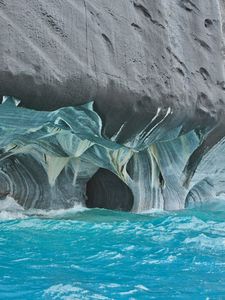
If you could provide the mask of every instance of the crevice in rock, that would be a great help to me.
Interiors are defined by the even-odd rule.
[[[217,81],[217,86],[218,86],[223,90],[225,90],[225,81]]]
[[[177,71],[180,75],[185,76],[185,75],[182,69],[180,68],[176,68]]]
[[[205,20],[204,24],[206,28],[210,28],[213,24],[212,20],[210,19],[205,19]]]
[[[199,43],[199,45],[205,49],[206,50],[210,52],[212,51],[211,47],[204,41],[201,39],[200,39],[196,36],[194,36],[194,40]]]
[[[111,41],[106,34],[103,33],[102,35],[103,39],[104,39],[111,50],[113,51],[113,45]]]
[[[135,23],[132,23],[131,26],[137,29],[141,30],[141,27]]]
[[[134,7],[142,12],[146,18],[147,18],[154,24],[164,29],[165,29],[165,26],[158,22],[157,20],[153,19],[152,15],[151,15],[147,9],[147,8],[140,4],[134,2]]]
[[[187,11],[192,12],[195,8],[198,12],[199,10],[199,9],[192,1],[188,0],[180,0],[180,4],[179,5]]]
[[[86,191],[87,198],[86,203],[87,208],[102,208],[114,210],[127,211],[131,211],[133,204],[134,200],[133,199],[133,195],[129,187],[120,179],[114,174],[108,170],[100,168],[90,180],[88,181]]]
[[[202,66],[199,70],[200,73],[205,81],[208,79],[211,79],[209,74],[207,70],[204,68]]]

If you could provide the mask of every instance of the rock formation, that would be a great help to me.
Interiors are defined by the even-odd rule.
[[[0,192],[2,196],[12,194],[24,207],[54,208],[71,206],[78,201],[85,203],[87,183],[95,173],[98,180],[105,182],[101,172],[96,173],[99,168],[104,168],[115,174],[122,181],[118,185],[118,197],[129,187],[133,195],[133,210],[138,211],[153,208],[176,209],[208,197],[222,197],[225,162],[222,158],[224,135],[224,107],[225,97],[224,60],[225,4],[223,0],[124,0],[78,0],[20,1],[0,0],[0,95],[7,95],[21,100],[18,108],[13,103],[14,99],[9,97],[0,109],[2,137],[0,141],[1,155],[1,165]]]

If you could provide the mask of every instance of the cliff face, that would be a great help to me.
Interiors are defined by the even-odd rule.
[[[43,110],[84,103],[93,100],[99,113],[105,123],[104,132],[107,136],[111,136],[125,123],[120,135],[121,141],[143,128],[155,115],[159,106],[162,119],[170,109],[170,115],[167,119],[167,129],[183,124],[183,130],[186,131],[193,127],[205,125],[218,118],[218,113],[224,104],[224,91],[225,87],[223,59],[224,53],[223,34],[224,2],[216,0],[156,0],[114,0],[59,0],[39,1],[25,0],[16,1],[0,0],[0,95],[11,95],[21,99],[24,106]]]
[[[225,0],[149,0],[22,0],[18,1],[0,0],[0,95],[8,95],[0,108],[1,123],[0,128],[0,196],[12,195],[23,207],[53,208],[70,207],[76,202],[86,203],[90,207],[97,205],[110,208],[141,211],[153,208],[176,209],[183,208],[193,202],[199,202],[208,199],[224,197],[225,165],[223,154],[225,150],[224,98],[225,88],[224,70],[225,48]],[[17,102],[11,95],[21,100],[19,107]]]

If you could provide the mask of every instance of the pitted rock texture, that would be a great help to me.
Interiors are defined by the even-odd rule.
[[[193,128],[204,127],[218,121],[224,106],[224,93],[225,87],[223,62],[225,50],[223,39],[225,28],[224,21],[224,1],[213,0],[113,0],[22,0],[18,1],[0,0],[0,95],[12,95],[22,100],[21,106],[44,110],[52,110],[59,107],[81,104],[91,100],[95,101],[95,108],[104,121],[104,134],[110,137],[124,124],[120,137],[122,142],[142,129],[155,115],[159,106],[163,117],[170,107],[171,112],[166,125],[168,130],[183,124],[183,132],[188,131]]]

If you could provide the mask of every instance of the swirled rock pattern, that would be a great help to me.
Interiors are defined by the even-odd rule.
[[[102,136],[102,120],[93,109],[93,102],[77,107],[67,107],[50,112],[38,111],[17,107],[19,101],[11,97],[4,97],[3,102],[0,106],[1,124],[0,128],[1,132],[0,146],[1,150],[0,161],[0,183],[1,199],[11,195],[20,205],[26,208],[42,208],[49,209],[68,208],[73,206],[77,203],[86,204],[90,207],[96,206],[114,209],[132,210],[136,212],[152,209],[180,209],[195,202],[200,202],[210,198],[224,198],[225,164],[221,158],[224,152],[225,138],[221,138],[214,146],[202,152],[202,146],[210,135],[211,131],[204,133],[194,130],[186,134],[181,134],[180,127],[170,134],[170,140],[153,143],[154,132],[143,130],[125,143],[119,143],[119,131],[110,140]],[[196,158],[196,152],[201,152]]]
[[[224,59],[225,5],[223,0],[173,0],[169,1],[137,0],[80,0],[20,1],[0,0],[0,95],[10,95],[21,100],[17,109],[11,97],[0,107],[1,123],[1,175],[1,196],[11,194],[26,207],[51,207],[70,206],[77,201],[85,202],[86,182],[102,167],[115,174],[131,189],[134,198],[133,211],[139,211],[154,207],[167,209],[180,208],[205,197],[221,197],[223,193],[223,159],[219,159],[225,134],[224,107],[225,98]],[[218,162],[209,173],[209,166],[214,161]],[[28,187],[34,191],[28,193]],[[55,197],[54,206],[51,201]],[[94,109],[89,102],[94,103]]]

